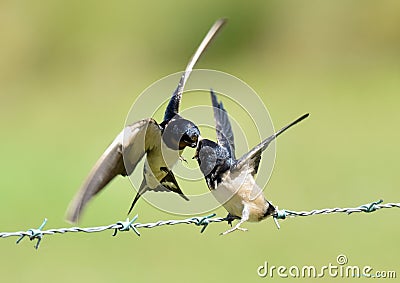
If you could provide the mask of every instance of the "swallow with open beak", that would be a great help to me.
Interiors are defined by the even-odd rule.
[[[228,115],[223,106],[222,102],[218,102],[217,97],[211,89],[211,97],[214,113],[217,137],[217,143],[207,139],[200,139],[197,146],[196,153],[194,157],[197,161],[204,176],[208,187],[217,199],[224,207],[228,212],[227,220],[230,225],[234,219],[240,219],[237,225],[223,233],[223,235],[230,233],[236,230],[247,231],[240,226],[246,221],[258,222],[274,214],[276,209],[264,196],[260,187],[256,184],[255,179],[261,159],[261,154],[275,138],[294,125],[307,118],[310,114],[305,114],[291,123],[264,140],[240,158],[236,160],[235,151],[234,137]]]
[[[180,157],[186,146],[196,148],[200,133],[198,127],[192,122],[181,117],[178,113],[185,84],[194,66],[205,49],[226,21],[221,19],[216,21],[207,34],[190,60],[170,100],[165,112],[164,119],[160,124],[151,118],[144,119],[125,127],[106,150],[91,170],[85,182],[72,201],[67,212],[67,220],[76,223],[87,203],[98,193],[114,178],[118,175],[127,176],[133,172],[142,158],[146,155],[143,171],[143,180],[129,210],[129,214],[142,194],[148,191],[171,191],[176,193],[186,200],[188,200],[180,188],[173,173],[164,159],[164,147],[174,152],[178,151]]]

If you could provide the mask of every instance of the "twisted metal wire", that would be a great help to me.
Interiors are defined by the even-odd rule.
[[[381,198],[380,200],[366,204],[353,208],[328,208],[316,210],[306,211],[300,211],[284,210],[286,209],[281,210],[277,210],[273,216],[276,225],[279,230],[280,226],[277,220],[280,219],[285,219],[289,216],[290,217],[302,217],[316,215],[321,214],[344,213],[348,214],[364,212],[367,213],[373,212],[380,209],[387,208],[400,208],[400,203],[390,203],[382,204],[383,200]]]
[[[136,215],[132,220],[121,221],[108,225],[103,226],[80,228],[82,227],[58,228],[56,229],[42,230],[47,222],[46,218],[38,229],[33,228],[26,231],[8,232],[0,232],[0,238],[5,238],[14,236],[19,237],[16,242],[17,244],[27,236],[31,241],[37,239],[35,247],[37,250],[45,234],[49,235],[81,232],[90,233],[102,232],[108,230],[114,230],[113,236],[116,236],[119,231],[132,231],[138,236],[140,236],[139,228],[153,228],[166,225],[190,224],[194,224],[198,226],[202,226],[201,232],[202,234],[210,223],[225,222],[231,221],[230,219],[218,217],[212,218],[217,214],[213,214],[203,217],[196,217],[180,220],[173,220],[159,221],[152,223],[141,223],[135,222],[138,216]],[[390,203],[382,204],[383,200],[378,200],[378,201],[352,208],[328,208],[317,210],[305,211],[277,210],[273,216],[275,222],[278,228],[280,228],[278,221],[278,219],[285,219],[288,217],[308,216],[320,214],[343,213],[349,214],[365,212],[368,213],[385,208],[400,208],[400,203]]]
[[[294,217],[299,216],[308,216],[320,214],[343,213],[350,214],[360,212],[372,212],[384,208],[400,208],[400,203],[391,203],[381,204],[384,200],[378,200],[378,201],[367,204],[362,205],[355,208],[328,208],[317,210],[306,211],[302,211],[296,212],[298,211],[284,210],[278,210],[274,216],[275,218],[280,219],[284,219],[288,216]]]

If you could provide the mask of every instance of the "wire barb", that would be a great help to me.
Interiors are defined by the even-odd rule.
[[[114,232],[112,236],[116,236],[118,231],[127,231],[132,230],[138,236],[142,235],[140,233],[133,224],[137,219],[138,217],[138,215],[137,215],[131,220],[130,221],[128,217],[126,220],[127,221],[119,221],[115,224],[120,225],[120,227],[114,229]]]
[[[362,210],[364,212],[368,213],[373,212],[381,208],[381,207],[377,206],[383,202],[383,201],[381,198],[380,200],[367,204],[359,206],[358,209]],[[349,211],[348,214],[350,214],[354,212],[355,211]]]
[[[38,249],[43,236],[42,230],[47,222],[47,218],[45,218],[41,225],[37,229],[33,229],[33,228],[26,231],[26,233],[22,234],[18,240],[17,239],[16,244],[18,244],[22,241],[25,236],[29,236],[30,241],[35,240],[33,239],[38,239],[38,240],[35,246],[34,246],[36,250]]]
[[[193,219],[198,221],[194,223],[196,224],[195,225],[199,226],[203,226],[200,232],[201,233],[205,232],[204,231],[208,226],[210,222],[209,223],[209,219],[217,215],[214,212],[213,214],[200,218],[193,218]]]
[[[0,232],[0,238],[12,237],[15,236],[19,237],[16,243],[20,243],[27,235],[31,241],[37,238],[37,242],[34,248],[38,249],[44,235],[48,235],[83,232],[86,233],[92,233],[101,232],[107,230],[114,230],[113,237],[119,232],[132,230],[136,235],[140,236],[138,229],[143,228],[153,228],[166,225],[189,224],[194,224],[197,226],[202,226],[201,233],[203,233],[210,223],[225,222],[229,223],[229,219],[225,217],[213,217],[217,215],[214,213],[207,216],[201,217],[196,217],[180,220],[173,220],[159,221],[152,223],[141,223],[135,222],[139,216],[137,215],[130,220],[129,218],[124,221],[119,221],[109,225],[103,226],[82,228],[80,227],[60,228],[56,229],[42,230],[47,222],[45,218],[43,222],[37,229],[30,229],[26,231],[10,232]],[[400,208],[400,203],[389,203],[383,204],[383,199],[353,208],[327,208],[318,210],[304,211],[293,211],[283,209],[279,211],[278,207],[276,211],[272,216],[279,230],[280,226],[278,220],[281,219],[286,219],[287,217],[308,216],[320,214],[343,213],[349,214],[365,212],[368,213],[385,208]]]

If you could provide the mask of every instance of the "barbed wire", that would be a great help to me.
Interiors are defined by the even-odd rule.
[[[275,223],[279,230],[280,226],[277,219],[285,219],[289,216],[290,217],[302,217],[315,215],[322,214],[345,213],[349,215],[353,213],[358,213],[363,212],[368,213],[373,212],[380,209],[387,208],[400,208],[400,203],[390,203],[382,204],[384,200],[380,199],[380,200],[366,204],[353,208],[328,208],[316,210],[306,211],[298,211],[300,212],[289,210],[284,210],[286,209],[281,210],[277,209],[277,212],[273,215]]]
[[[35,249],[38,249],[41,242],[44,236],[48,235],[85,232],[83,233],[93,233],[102,232],[108,230],[114,230],[112,236],[116,236],[118,232],[129,231],[134,232],[137,236],[141,235],[138,229],[145,228],[153,228],[166,225],[191,224],[202,226],[201,232],[202,234],[210,223],[225,222],[229,223],[231,219],[219,217],[213,218],[216,214],[214,213],[210,215],[202,217],[196,217],[180,220],[173,220],[159,221],[152,223],[142,223],[136,222],[138,215],[129,220],[129,218],[124,221],[119,221],[109,225],[83,228],[79,227],[61,228],[45,230],[42,230],[47,223],[47,219],[44,219],[43,223],[36,229],[32,228],[25,231],[9,232],[0,232],[0,238],[14,237],[19,237],[15,244],[20,243],[25,237],[29,238],[31,241],[36,239]],[[400,208],[400,203],[390,203],[382,204],[383,200],[376,201],[353,208],[327,208],[318,210],[304,211],[281,210],[277,209],[276,213],[272,216],[279,230],[280,226],[277,219],[285,219],[288,217],[302,217],[321,214],[344,213],[348,214],[365,212],[368,213],[385,208]]]

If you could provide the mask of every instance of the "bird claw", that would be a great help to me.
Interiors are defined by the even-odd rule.
[[[232,224],[234,220],[239,219],[239,220],[242,218],[232,215],[229,213],[225,218],[225,219],[230,226],[232,227]]]
[[[228,234],[237,230],[245,232],[246,231],[248,231],[248,229],[240,227],[240,223],[237,224],[237,225],[230,229],[220,234],[220,235],[224,235]]]

